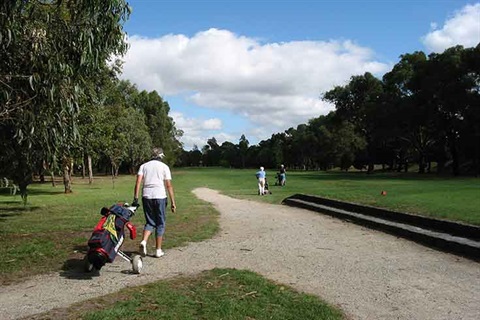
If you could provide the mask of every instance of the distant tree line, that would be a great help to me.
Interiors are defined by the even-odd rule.
[[[219,146],[215,138],[211,138],[200,151],[197,147],[190,151],[184,151],[178,163],[182,165],[225,166],[238,168],[263,166],[274,168],[284,164],[291,168],[325,170],[336,167],[346,170],[352,167],[372,172],[374,165],[381,165],[387,170],[406,171],[410,164],[417,164],[419,173],[432,171],[432,163],[436,164],[436,171],[440,173],[448,171],[456,175],[463,173],[480,174],[480,44],[473,48],[452,47],[440,54],[434,53],[427,56],[423,51],[402,55],[399,62],[379,80],[371,74],[352,76],[348,84],[336,87],[322,95],[322,99],[335,105],[335,110],[284,132],[273,134],[270,139],[262,141],[257,145],[250,145],[244,135],[237,144],[226,142]]]
[[[120,81],[117,76],[122,68],[118,60],[112,61],[111,56],[120,56],[128,50],[122,24],[128,19],[130,9],[124,0],[87,1],[83,0],[53,1],[27,0],[23,1],[4,0],[0,4],[0,176],[14,181],[26,202],[27,188],[35,176],[62,175],[66,193],[71,191],[71,176],[74,170],[78,170],[92,182],[94,172],[106,172],[114,177],[119,171],[132,172],[140,162],[150,157],[152,144],[161,146],[166,150],[167,161],[173,164],[181,149],[178,139],[181,135],[169,114],[169,105],[155,92],[138,91],[129,81]]]

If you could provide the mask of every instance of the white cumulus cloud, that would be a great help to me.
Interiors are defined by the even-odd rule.
[[[238,35],[230,31],[213,28],[190,36],[169,34],[158,38],[147,38],[139,36],[129,37],[130,49],[125,58],[123,77],[137,84],[140,89],[155,90],[162,96],[181,95],[198,107],[213,110],[226,110],[236,117],[243,117],[252,123],[252,127],[265,127],[264,134],[260,139],[268,138],[271,134],[305,122],[314,117],[328,113],[333,107],[319,99],[322,93],[331,89],[336,85],[345,85],[351,76],[365,73],[382,74],[391,67],[387,64],[376,61],[373,51],[348,40],[312,41],[299,41],[264,43],[256,39]],[[205,136],[200,132],[219,128],[222,124],[219,119],[202,120],[188,119],[178,114],[174,117],[178,128],[184,131],[183,142]],[[225,132],[223,138],[229,137]]]
[[[182,113],[174,111],[169,114],[174,120],[176,128],[183,130],[185,134],[182,138],[182,142],[187,149],[191,149],[195,144],[200,150],[205,145],[208,139],[214,136],[219,144],[223,143],[225,141],[232,141],[233,137],[231,135],[216,132],[215,135],[211,134],[214,131],[220,130],[223,128],[223,124],[221,120],[217,118],[204,119],[187,117]]]
[[[445,22],[441,29],[437,29],[437,23],[433,23],[430,25],[436,29],[432,31],[422,38],[423,43],[429,51],[442,53],[447,48],[457,45],[461,45],[465,47],[474,47],[480,43],[480,2],[472,5],[467,5],[457,12]]]

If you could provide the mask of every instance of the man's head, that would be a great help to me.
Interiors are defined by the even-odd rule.
[[[159,147],[155,147],[154,149],[153,147],[152,153],[152,157],[158,159],[163,159],[165,155],[164,154],[163,149]]]
[[[264,171],[264,167],[263,166],[259,168],[261,169],[259,170]]]

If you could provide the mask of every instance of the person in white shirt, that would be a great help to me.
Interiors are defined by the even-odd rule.
[[[153,159],[141,165],[138,171],[134,191],[134,201],[132,205],[138,206],[138,198],[141,184],[143,179],[142,198],[142,203],[146,221],[143,232],[143,237],[140,246],[140,252],[142,256],[147,256],[147,242],[150,235],[155,231],[156,237],[156,250],[155,257],[160,257],[164,255],[162,248],[163,235],[165,231],[166,220],[167,192],[173,214],[176,210],[173,186],[171,182],[172,178],[170,169],[166,164],[161,161],[164,156],[162,148],[153,148]]]
[[[256,177],[258,181],[258,194],[260,195],[264,195],[266,194],[265,190],[266,172],[264,171],[264,167],[262,166],[259,171],[256,172]]]

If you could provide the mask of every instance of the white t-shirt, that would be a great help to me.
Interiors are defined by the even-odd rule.
[[[172,179],[170,170],[168,166],[164,163],[158,160],[152,160],[141,165],[139,169],[138,174],[143,176],[143,189],[142,193],[143,197],[150,199],[163,199],[167,198],[167,195],[164,181]]]

